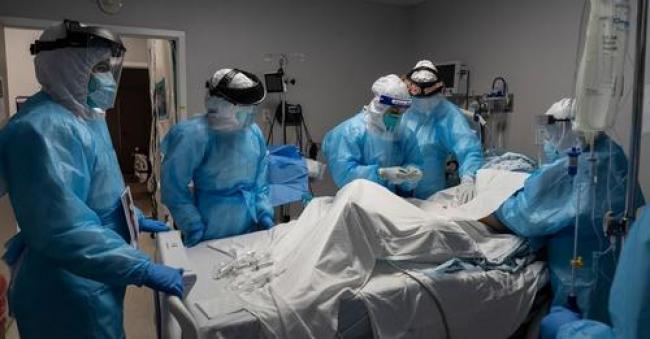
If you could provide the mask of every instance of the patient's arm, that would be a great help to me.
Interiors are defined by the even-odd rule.
[[[494,213],[493,213],[488,216],[481,219],[479,221],[487,225],[495,231],[499,232],[500,233],[512,233],[512,231],[505,226],[496,216]]]

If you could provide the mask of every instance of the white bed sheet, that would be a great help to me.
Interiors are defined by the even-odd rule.
[[[479,272],[459,272],[433,277],[412,275],[422,269],[431,269],[431,266],[423,265],[413,268],[407,273],[385,264],[377,265],[366,285],[353,298],[358,300],[344,301],[341,306],[340,317],[344,319],[338,331],[341,338],[358,338],[360,334],[364,337],[372,330],[365,319],[373,309],[382,308],[389,313],[373,312],[377,314],[394,314],[388,319],[376,319],[372,322],[392,322],[402,329],[395,338],[410,336],[414,338],[434,337],[471,338],[478,330],[484,338],[505,338],[520,326],[523,320],[529,313],[536,294],[547,281],[544,264],[538,262],[527,266],[519,272],[507,273],[501,271]],[[206,338],[232,338],[243,339],[264,338],[264,332],[255,316],[246,310],[246,303],[227,287],[226,281],[213,280],[209,274],[215,264],[228,258],[224,254],[208,248],[206,242],[188,250],[188,256],[198,274],[197,283],[185,302]],[[249,248],[251,243],[262,244],[269,242],[272,232],[257,232],[247,235],[215,242],[223,251],[232,247]],[[283,232],[288,225],[281,225],[275,232]],[[468,321],[482,326],[467,326]],[[365,303],[364,310],[360,308],[359,302]],[[357,322],[356,328],[349,328]],[[430,293],[435,293],[435,300]]]
[[[491,213],[504,200],[523,185],[525,175],[503,171],[487,170],[480,173],[477,181],[478,199],[467,209],[450,205],[444,198],[414,204],[394,196],[382,187],[366,181],[356,181],[342,189],[335,198],[316,198],[307,208],[298,220],[284,227],[274,229],[266,239],[245,244],[247,248],[270,253],[276,265],[261,270],[242,273],[233,280],[246,282],[264,278],[257,288],[246,291],[237,290],[228,297],[211,301],[209,296],[196,292],[197,308],[209,322],[220,320],[228,322],[236,321],[242,309],[252,313],[261,321],[263,331],[267,337],[281,338],[288,337],[294,338],[333,337],[336,333],[340,301],[360,293],[365,286],[373,286],[376,282],[369,282],[378,260],[413,261],[436,265],[454,258],[482,258],[488,261],[497,261],[520,246],[522,240],[513,236],[483,237],[461,227],[454,220],[478,219]],[[375,336],[386,337],[404,327],[390,328],[390,322],[376,320],[390,318],[391,312],[381,307],[371,308]],[[238,285],[226,279],[221,279],[216,288],[225,289]],[[211,272],[211,267],[200,267],[199,272]],[[233,246],[241,246],[234,239]],[[200,247],[189,251],[200,252]]]

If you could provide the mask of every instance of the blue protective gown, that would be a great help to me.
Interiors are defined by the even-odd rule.
[[[388,138],[368,129],[363,111],[340,124],[326,134],[323,144],[323,153],[327,161],[329,170],[336,185],[340,188],[356,179],[366,179],[379,184],[394,192],[399,188],[405,191],[413,190],[412,184],[407,183],[397,186],[379,177],[378,168],[397,166],[414,166],[422,169],[422,161],[414,135],[409,130],[402,130]]]
[[[247,233],[255,230],[257,224],[264,225],[264,220],[273,219],[273,210],[271,206],[267,179],[268,163],[268,154],[264,138],[256,123],[236,132],[220,132],[210,128],[205,115],[201,115],[182,122],[173,127],[162,143],[162,149],[165,156],[162,166],[162,200],[168,206],[176,223],[183,232],[191,232],[197,229],[204,229],[202,240],[217,239]],[[193,181],[194,193],[187,187]]]
[[[21,110],[0,132],[0,175],[4,178],[21,232],[12,241],[13,245],[24,241],[26,248],[22,253],[18,270],[9,291],[10,307],[16,317],[20,334],[22,339],[39,338],[124,338],[122,309],[125,287],[129,284],[142,285],[150,261],[146,256],[127,244],[129,235],[120,199],[124,183],[104,119],[82,120],[54,101],[43,91],[29,98]],[[17,254],[13,253],[11,263],[15,264]]]
[[[650,257],[650,210],[646,205],[641,215],[634,224],[626,238],[620,257],[612,286],[609,302],[609,311],[612,321],[613,329],[604,324],[591,321],[580,321],[563,326],[558,334],[558,338],[568,339],[589,338],[650,338],[650,260],[646,260]]]
[[[571,268],[569,264],[573,254],[574,227],[577,213],[579,217],[579,242],[578,251],[584,262],[584,268],[577,270],[576,284],[579,306],[585,318],[608,322],[607,305],[611,280],[614,274],[615,258],[612,251],[606,254],[599,254],[609,248],[609,243],[603,234],[603,217],[610,208],[618,219],[624,213],[627,170],[627,159],[621,147],[604,135],[597,138],[595,147],[596,169],[598,180],[596,184],[590,186],[590,152],[579,155],[578,173],[575,179],[567,174],[568,156],[563,156],[535,171],[526,181],[523,189],[505,201],[496,213],[497,218],[516,234],[525,237],[544,240],[548,248],[548,263],[554,295],[554,305],[565,305],[571,284]],[[580,210],[577,211],[577,189],[579,188]],[[639,189],[639,201],[641,206],[644,201]]]
[[[401,124],[415,134],[423,159],[423,177],[415,190],[415,198],[425,199],[439,191],[445,189],[446,183],[445,177],[446,161],[449,155],[454,154],[459,164],[459,173],[461,178],[475,176],[476,172],[483,165],[483,155],[480,140],[463,115],[454,104],[445,99],[441,98],[439,103],[435,105],[431,111],[421,111],[417,105],[413,105],[406,113]],[[429,98],[420,100],[433,100],[436,98]]]

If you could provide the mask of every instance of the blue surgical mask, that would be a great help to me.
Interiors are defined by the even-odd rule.
[[[387,131],[388,131],[392,132],[396,130],[399,125],[401,119],[401,115],[400,114],[390,113],[385,113],[383,116],[383,121]]]
[[[88,85],[88,92],[87,103],[92,108],[98,108],[103,110],[107,110],[113,107],[117,92],[117,85],[111,72],[105,72],[103,73],[92,73]]]

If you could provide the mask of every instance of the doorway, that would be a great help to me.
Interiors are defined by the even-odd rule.
[[[115,107],[107,111],[106,117],[109,130],[125,181],[130,184],[138,182],[135,171],[135,154],[143,154],[148,158],[149,154],[150,140],[152,122],[151,109],[151,102],[149,86],[149,73],[147,69],[137,68],[124,68],[121,75]]]

